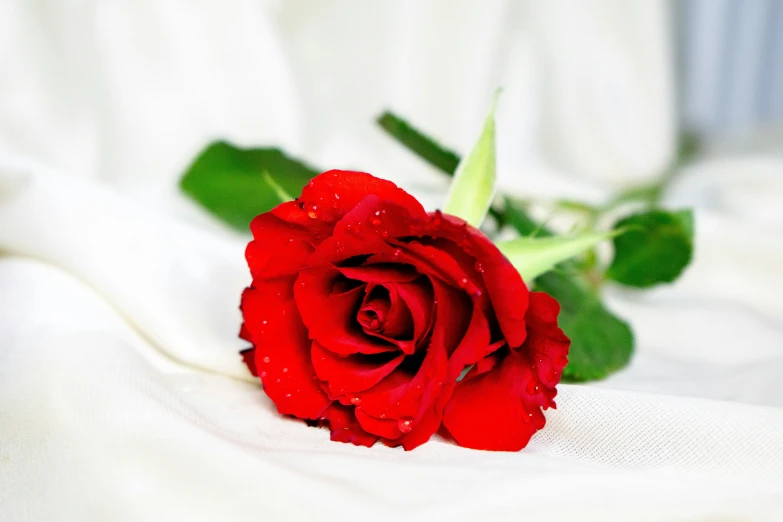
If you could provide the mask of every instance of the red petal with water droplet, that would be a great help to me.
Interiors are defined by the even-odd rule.
[[[370,447],[378,440],[378,437],[365,431],[357,420],[353,412],[354,408],[334,403],[323,413],[322,420],[327,422],[331,431],[331,440],[346,443],[351,443],[355,445]]]
[[[412,196],[393,183],[373,176],[367,173],[351,171],[332,170],[323,173],[312,179],[303,189],[299,202],[304,204],[306,210],[315,204],[318,208],[318,220],[335,223],[354,210],[362,200],[369,196],[376,196],[379,201],[388,202],[403,208],[413,216],[424,216],[425,212],[420,203]]]
[[[544,293],[532,293],[530,307],[526,316],[529,332],[524,345],[516,350],[505,349],[505,353],[495,352],[478,363],[455,388],[452,396],[446,407],[443,422],[444,426],[459,445],[472,448],[505,451],[517,451],[525,446],[534,432],[543,427],[545,420],[541,408],[554,407],[555,385],[557,381],[548,376],[547,380],[541,379],[541,372],[548,373],[551,368],[557,368],[557,380],[564,365],[562,359],[567,352],[569,341],[557,325],[556,318],[558,309],[556,301]]]
[[[290,286],[293,279],[289,280],[276,280],[272,282],[259,282],[257,286],[246,289],[242,296],[242,309],[246,328],[255,347],[255,360],[257,371],[263,374],[264,391],[276,405],[280,413],[293,415],[300,418],[318,419],[331,401],[312,378],[315,372],[310,360],[310,341],[305,327],[301,320],[294,300],[290,298]]]
[[[252,221],[250,226],[254,239],[248,244],[245,254],[253,279],[267,279],[295,273],[303,266],[314,249],[310,243],[312,235],[309,230],[283,221],[269,212],[258,216]]]
[[[469,244],[474,263],[470,269],[475,270],[475,261],[480,262],[485,269],[480,274],[486,287],[501,329],[510,347],[521,346],[526,337],[525,314],[528,308],[529,292],[519,273],[497,248],[488,237],[478,230],[468,225],[462,220],[453,216],[442,214],[439,226],[431,226],[433,235],[450,239],[456,243],[465,242]]]
[[[539,404],[530,404],[531,400],[525,391],[526,383],[530,376],[531,369],[524,357],[517,353],[511,352],[491,371],[462,381],[456,386],[445,410],[443,425],[460,446],[478,449],[501,451],[517,451],[526,446],[530,438],[536,430],[534,423],[530,421],[530,414],[542,416]]]

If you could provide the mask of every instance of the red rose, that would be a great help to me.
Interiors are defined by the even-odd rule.
[[[331,171],[317,176],[305,187],[297,201],[285,203],[254,219],[251,225],[253,237],[245,252],[254,282],[242,295],[243,326],[241,336],[255,347],[243,355],[251,371],[261,377],[265,391],[282,413],[330,426],[332,440],[369,446],[379,440],[388,445],[416,448],[442,427],[463,447],[497,450],[520,450],[545,423],[542,408],[554,407],[555,386],[566,363],[569,342],[557,325],[558,304],[546,294],[529,292],[517,271],[485,235],[458,218],[438,212],[427,214],[417,200],[390,182],[359,172]]]

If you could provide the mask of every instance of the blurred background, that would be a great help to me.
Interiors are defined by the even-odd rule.
[[[444,181],[382,134],[373,121],[382,110],[390,108],[452,148],[464,152],[475,138],[495,88],[504,87],[499,110],[499,164],[501,185],[523,194],[599,200],[618,187],[654,178],[672,162],[681,132],[695,133],[717,152],[740,150],[780,151],[783,106],[783,4],[776,0],[588,0],[394,1],[324,0],[143,1],[120,3],[92,0],[48,1],[6,0],[0,7],[0,150],[7,155],[31,157],[64,173],[107,181],[142,201],[200,219],[178,195],[175,181],[198,151],[212,138],[223,137],[244,145],[278,145],[322,168],[359,168],[395,180],[421,194],[442,190]]]

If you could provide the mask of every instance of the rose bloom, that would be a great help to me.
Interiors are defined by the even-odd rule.
[[[330,428],[332,440],[370,446],[379,440],[388,445],[414,449],[438,432],[469,448],[512,451],[524,448],[532,435],[546,423],[541,409],[554,408],[555,387],[567,362],[569,341],[557,325],[558,303],[547,294],[529,291],[518,272],[483,233],[456,217],[436,212],[428,214],[416,199],[392,183],[360,172],[330,171],[313,178],[296,201],[284,203],[253,220],[246,256],[253,280],[242,296],[243,325],[240,336],[254,345],[242,355],[279,412]]]

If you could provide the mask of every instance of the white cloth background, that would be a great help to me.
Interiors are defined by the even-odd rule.
[[[607,289],[610,306],[634,325],[638,351],[630,367],[600,384],[561,386],[557,410],[547,413],[547,426],[519,454],[476,452],[436,440],[410,453],[378,446],[369,449],[329,442],[328,433],[280,417],[237,360],[238,295],[249,279],[243,260],[245,238],[228,231],[179,195],[175,182],[189,160],[208,139],[219,136],[250,144],[276,143],[324,168],[359,167],[399,182],[433,207],[443,195],[444,181],[373,128],[372,118],[390,105],[461,151],[470,146],[496,85],[505,85],[499,116],[499,173],[503,187],[527,195],[601,199],[611,187],[649,178],[670,160],[675,137],[666,2],[620,0],[499,2],[234,1],[230,2],[11,2],[0,4],[0,251],[0,420],[0,521],[96,520],[423,520],[778,521],[783,519],[783,268],[783,158],[773,155],[708,159],[688,170],[667,199],[673,205],[697,208],[696,260],[678,284],[643,293]]]

